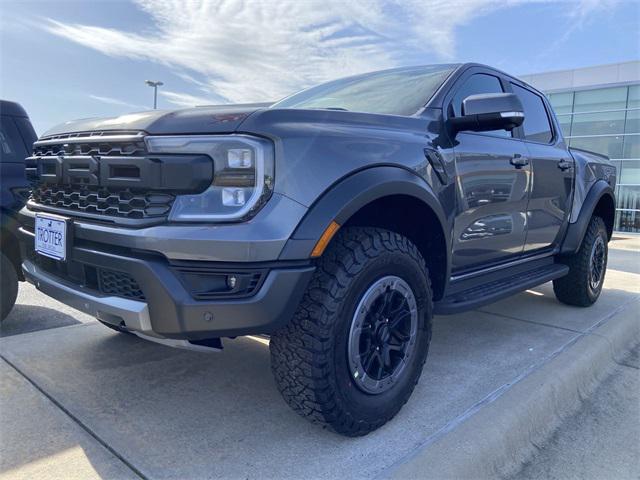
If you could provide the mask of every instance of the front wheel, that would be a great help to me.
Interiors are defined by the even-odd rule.
[[[314,422],[325,425],[339,433],[350,436],[364,435],[381,426],[395,416],[410,396],[420,376],[427,354],[431,336],[432,296],[429,278],[424,260],[415,246],[406,238],[396,233],[380,229],[351,227],[340,231],[322,258],[299,307],[290,323],[271,337],[270,345],[272,368],[278,388],[289,405],[298,413]]]
[[[592,305],[598,298],[603,286],[606,270],[608,255],[608,236],[605,224],[602,218],[598,216],[593,216],[588,227],[581,245],[579,249],[575,254],[561,258],[560,261],[569,266],[569,274],[553,281],[554,292],[558,300],[569,305],[585,307]]]
[[[4,320],[13,308],[17,297],[18,289],[18,276],[13,263],[5,255],[0,253],[0,321]]]

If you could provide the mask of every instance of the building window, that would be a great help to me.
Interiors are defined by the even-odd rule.
[[[640,109],[634,109],[632,110],[627,110],[626,115],[626,119],[624,133],[640,133]]]
[[[552,94],[548,95],[549,100],[553,108],[557,115],[565,114],[569,114],[573,112],[573,106],[574,92],[565,92],[561,93]]]
[[[588,150],[605,155],[612,159],[617,159],[622,158],[623,146],[623,135],[617,135],[615,136],[603,136],[581,137],[574,137],[570,138],[570,146],[573,147]]]
[[[590,112],[625,109],[627,102],[627,87],[616,87],[582,91],[575,92],[574,108],[573,112]]]
[[[632,134],[634,135],[627,135],[624,137],[623,158],[640,158],[640,135]]]
[[[617,161],[618,172],[618,180],[619,184],[628,185],[640,185],[640,160],[636,159],[628,160]]]
[[[635,85],[552,93],[547,96],[555,111],[564,136],[571,147],[580,148],[607,155],[616,166],[618,171],[616,191],[617,200],[615,226],[615,231],[640,233],[640,85]]]
[[[571,127],[573,115],[572,114],[569,114],[565,115],[558,115],[557,118],[564,137],[566,137],[570,136],[571,132]]]
[[[625,126],[625,111],[622,110],[597,113],[589,113],[575,114],[573,117],[571,136],[599,135],[606,134],[619,134],[624,132]]]

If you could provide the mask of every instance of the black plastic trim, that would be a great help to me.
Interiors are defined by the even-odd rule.
[[[609,184],[603,180],[598,180],[590,189],[581,207],[577,221],[569,224],[560,252],[562,254],[572,254],[578,251],[588,227],[589,223],[597,205],[601,198],[607,195],[611,196],[615,206],[615,195],[613,190]]]
[[[403,168],[387,166],[380,166],[361,170],[341,180],[321,196],[311,207],[285,246],[280,256],[281,260],[308,258],[315,244],[330,223],[334,221],[342,225],[360,209],[375,200],[392,195],[403,195],[417,198],[429,206],[439,220],[447,246],[450,245],[446,217],[439,201],[429,185],[418,175]],[[449,257],[447,263],[449,269]]]
[[[452,292],[447,292],[447,296],[443,299],[434,303],[434,314],[455,314],[481,307],[525,290],[542,284],[567,274],[569,269],[566,265],[556,264],[552,261],[546,264],[542,262],[533,262],[525,268],[520,267],[506,272],[500,272],[500,276],[495,276],[491,279],[487,278],[475,279],[465,282]]]
[[[96,185],[107,188],[125,187],[151,190],[170,191],[174,193],[198,193],[210,186],[213,176],[213,161],[208,155],[155,155],[147,154],[146,156],[110,155],[94,155],[34,156],[27,158],[27,169],[31,175],[31,180],[49,184],[70,185]],[[123,176],[117,174],[117,170],[126,167],[136,171],[134,175]]]
[[[173,339],[200,340],[216,337],[230,337],[252,334],[268,334],[287,324],[298,305],[315,269],[310,263],[293,267],[285,263],[283,268],[277,268],[277,262],[267,274],[258,291],[249,298],[220,299],[203,301],[194,299],[183,283],[172,270],[172,266],[162,257],[136,252],[134,256],[111,252],[93,247],[75,244],[69,256],[73,261],[99,268],[105,268],[127,273],[140,285],[148,305],[153,331],[163,337]],[[23,227],[20,231],[22,238],[21,245],[25,258],[29,258],[34,235]],[[245,268],[259,270],[263,265],[257,262],[255,265],[243,264]],[[202,262],[206,268],[211,268],[213,262]],[[189,262],[192,267],[199,262]]]

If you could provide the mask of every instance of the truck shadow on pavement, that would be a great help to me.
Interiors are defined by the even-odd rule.
[[[11,312],[7,317],[0,325],[0,337],[4,337],[50,329],[80,324],[81,322],[69,315],[51,308],[24,304],[16,304]]]

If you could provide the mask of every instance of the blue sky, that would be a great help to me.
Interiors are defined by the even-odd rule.
[[[640,59],[640,2],[633,0],[305,0],[229,0],[193,1],[184,0],[18,1],[0,0],[0,97],[22,103],[28,111],[38,134],[65,120],[95,116],[109,116],[147,109],[152,105],[152,90],[143,83],[145,79],[160,79],[166,84],[160,89],[159,107],[168,109],[201,104],[274,100],[316,83],[351,74],[403,65],[473,61],[486,63],[515,74],[523,74]]]

